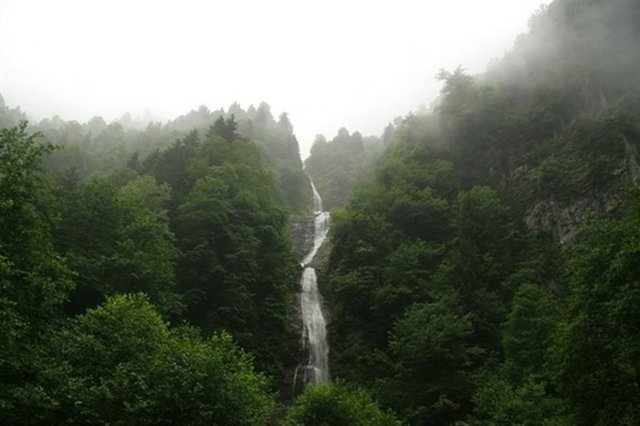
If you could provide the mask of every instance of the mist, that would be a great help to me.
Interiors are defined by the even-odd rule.
[[[110,122],[128,112],[143,119],[168,120],[204,105],[213,110],[239,102],[244,108],[268,101],[276,116],[285,110],[291,116],[304,158],[317,134],[333,135],[342,126],[368,134],[379,134],[393,118],[432,103],[441,86],[433,77],[440,68],[452,69],[460,65],[472,73],[482,72],[493,58],[500,58],[511,48],[516,35],[526,31],[528,18],[544,2],[540,0],[479,2],[464,0],[441,2],[402,1],[398,2],[325,2],[313,6],[290,1],[187,2],[115,1],[107,2],[7,0],[0,3],[0,93],[10,107],[20,106],[32,120],[55,116],[83,122],[98,114]]]

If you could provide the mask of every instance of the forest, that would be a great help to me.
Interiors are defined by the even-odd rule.
[[[127,114],[109,124],[99,115],[84,123],[56,117],[30,122],[26,113],[0,99],[0,417],[2,424],[391,425],[640,425],[640,71],[640,1],[555,0],[530,17],[528,33],[518,36],[511,50],[477,76],[460,67],[438,73],[442,92],[431,108],[393,120],[379,137],[341,128],[331,141],[319,134],[304,162],[287,113],[275,118],[268,103],[242,108],[238,103],[215,111],[203,106],[166,122],[140,123]],[[298,302],[301,260],[309,245],[309,223],[313,221],[315,188],[331,213],[329,237],[315,261],[327,324],[331,381],[297,390],[294,376],[307,355],[301,336]]]

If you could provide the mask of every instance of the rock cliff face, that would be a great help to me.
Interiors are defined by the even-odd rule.
[[[301,262],[307,252],[312,248],[313,244],[314,219],[314,215],[311,214],[307,216],[296,216],[291,218],[290,225],[290,234],[294,250]]]
[[[570,197],[550,195],[544,197],[540,197],[529,203],[525,213],[525,222],[530,228],[539,229],[550,233],[556,242],[563,244],[572,243],[579,234],[580,227],[591,217],[604,217],[612,215],[619,207],[625,195],[624,188],[630,186],[638,186],[640,182],[640,164],[637,146],[625,137],[623,139],[625,150],[624,158],[620,158],[612,164],[611,174],[613,178],[607,186],[596,189],[588,188]],[[529,170],[526,166],[520,165],[511,175],[516,180]]]
[[[626,167],[628,174],[629,179],[633,184],[637,186],[640,182],[640,157],[637,145],[632,144],[630,140],[626,137],[623,137],[623,141],[625,146],[626,162]]]
[[[540,201],[531,207],[526,213],[525,221],[528,227],[550,232],[556,242],[564,244],[574,241],[582,224],[593,215],[600,217],[611,214],[619,204],[621,198],[619,193],[599,193],[591,196],[570,201],[559,201],[551,198]]]

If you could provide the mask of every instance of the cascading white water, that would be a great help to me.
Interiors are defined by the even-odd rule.
[[[322,299],[318,289],[316,272],[313,267],[308,266],[327,237],[330,213],[322,210],[322,199],[312,182],[313,196],[313,204],[315,217],[314,222],[314,245],[304,258],[301,265],[304,269],[300,283],[300,303],[303,329],[301,340],[303,349],[307,350],[309,355],[307,364],[298,367],[295,372],[294,379],[294,393],[296,388],[299,372],[303,371],[303,385],[327,383],[330,379],[328,361],[328,354],[329,348],[326,337],[326,324],[322,309]]]

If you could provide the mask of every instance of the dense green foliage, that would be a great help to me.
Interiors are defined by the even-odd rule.
[[[351,389],[340,381],[335,383],[310,387],[296,399],[295,403],[289,410],[288,417],[283,424],[293,426],[303,425],[326,426],[397,426],[401,424],[392,413],[382,411],[366,392],[356,389]]]
[[[249,358],[237,348],[226,333],[202,340],[193,329],[168,330],[160,317],[142,297],[119,296],[108,301],[105,305],[78,318],[71,327],[55,338],[61,346],[62,365],[70,369],[65,375],[68,382],[61,388],[61,414],[65,417],[74,412],[73,406],[79,407],[79,419],[93,419],[98,422],[109,421],[125,423],[147,421],[152,424],[199,423],[210,422],[216,424],[267,424],[275,406],[264,377],[253,373]]]
[[[46,191],[46,181],[40,170],[41,155],[54,149],[51,145],[38,143],[37,136],[25,132],[26,123],[22,122],[16,127],[2,129],[0,135],[0,354],[0,412],[12,412],[19,401],[26,397],[23,386],[31,380],[38,367],[39,352],[47,335],[63,318],[61,306],[72,284],[69,270],[53,247],[51,233],[56,218],[51,194]]]
[[[268,424],[276,406],[264,377],[254,372],[249,357],[235,345],[228,334],[215,335],[208,339],[202,339],[194,329],[185,328],[169,329],[150,303],[141,295],[130,296],[120,295],[108,299],[106,303],[79,316],[51,337],[36,386],[31,392],[32,396],[23,412],[13,411],[6,421],[22,423],[137,424],[205,423],[237,425],[256,424]]]
[[[178,267],[180,286],[188,308],[188,318],[206,331],[223,328],[231,331],[244,347],[255,353],[259,366],[274,374],[282,374],[284,363],[290,361],[289,349],[292,336],[293,291],[297,276],[297,265],[285,230],[287,217],[276,201],[276,191],[269,174],[260,165],[260,157],[255,145],[245,139],[236,139],[231,142],[214,135],[201,144],[193,147],[186,173],[193,185],[175,211],[175,231],[179,247],[183,255]]]
[[[75,167],[47,177],[42,168],[43,159],[49,161],[57,146],[39,141],[40,134],[29,134],[26,122],[2,130],[0,142],[0,328],[2,332],[0,387],[0,414],[6,424],[42,423],[125,424],[147,422],[151,424],[271,424],[277,408],[273,391],[284,384],[286,373],[296,361],[293,308],[298,266],[287,235],[287,208],[265,162],[263,152],[255,143],[238,135],[232,117],[214,122],[207,137],[201,140],[195,132],[142,160],[85,180]],[[271,381],[254,371],[253,363],[275,378]],[[169,329],[167,322],[193,324]]]
[[[638,310],[640,306],[640,282],[638,278],[638,253],[640,249],[640,194],[636,189],[630,196],[629,211],[623,218],[597,221],[589,226],[584,239],[573,251],[571,265],[572,269],[571,286],[567,315],[556,334],[551,356],[552,364],[561,391],[566,394],[576,409],[581,423],[608,424],[614,421],[621,424],[634,424],[640,422],[640,391],[637,385],[640,368],[640,318]]]
[[[81,313],[105,300],[106,296],[118,293],[145,292],[162,312],[177,314],[181,309],[180,298],[175,292],[175,266],[178,253],[175,247],[174,237],[169,228],[167,213],[165,207],[169,199],[169,188],[165,185],[158,185],[151,176],[138,177],[133,171],[117,170],[110,175],[72,188],[61,188],[59,197],[61,220],[56,232],[56,244],[59,251],[65,255],[68,264],[76,274],[76,288],[70,296],[69,313]]]

